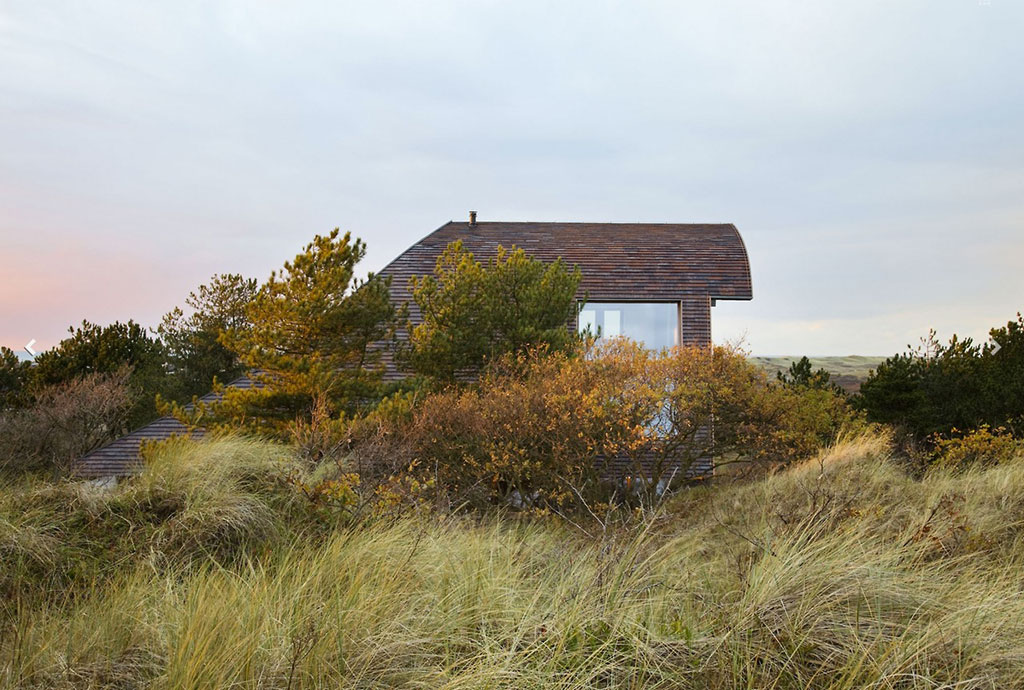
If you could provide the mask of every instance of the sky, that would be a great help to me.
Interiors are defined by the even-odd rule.
[[[477,210],[481,221],[734,222],[744,237],[752,266],[754,301],[718,303],[712,314],[715,341],[737,341],[758,355],[891,355],[933,329],[981,338],[1024,308],[1024,8],[1020,0],[612,1],[263,2],[259,1],[76,2],[0,0],[0,346],[41,350],[56,345],[71,324],[133,319],[150,327],[213,274],[231,272],[264,279],[316,235],[340,226],[368,242],[365,271],[378,270],[405,248],[447,221]]]

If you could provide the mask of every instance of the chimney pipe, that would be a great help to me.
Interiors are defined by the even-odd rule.
[[[476,211],[469,211],[469,225],[472,226],[476,225],[476,221],[477,213]]]

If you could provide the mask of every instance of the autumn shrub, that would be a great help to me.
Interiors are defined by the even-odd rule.
[[[595,508],[612,500],[654,496],[670,485],[693,479],[715,458],[781,465],[811,453],[835,438],[841,428],[858,424],[860,420],[833,391],[786,386],[771,381],[735,347],[683,347],[659,355],[621,338],[570,354],[539,349],[498,359],[475,384],[426,395],[416,407],[380,426],[383,432],[375,437],[390,457],[394,488],[409,484],[408,475],[415,476],[414,486],[447,505],[512,505],[535,509]],[[397,495],[407,496],[409,492],[396,488]]]
[[[600,470],[601,460],[642,437],[637,430],[652,415],[642,391],[628,385],[645,353],[636,348],[593,360],[557,352],[537,351],[506,357],[486,371],[476,386],[452,389],[426,396],[400,434],[396,434],[411,470],[436,486],[452,504],[466,501],[477,506],[511,500],[530,506],[560,506],[573,499],[573,492],[592,485]]]
[[[962,470],[972,465],[991,466],[1007,462],[1024,455],[1024,442],[1016,438],[1004,427],[991,428],[986,424],[962,434],[956,428],[947,436],[936,436],[932,438],[931,461],[933,465],[952,470]]]
[[[736,460],[768,467],[785,465],[809,455],[836,439],[841,431],[858,429],[864,426],[863,418],[851,409],[842,395],[829,388],[795,385],[769,379],[763,371],[750,363],[743,351],[732,346],[678,348],[652,360],[654,380],[647,383],[658,396],[661,413],[657,430],[644,448],[659,459],[660,475],[674,467],[688,469],[702,459],[714,458],[719,464]]]
[[[73,460],[126,432],[129,415],[136,397],[130,385],[131,369],[123,367],[114,372],[90,374],[67,382],[45,386],[36,391],[26,407],[0,411],[0,473],[7,475],[33,471],[45,471],[58,475],[65,474]]]

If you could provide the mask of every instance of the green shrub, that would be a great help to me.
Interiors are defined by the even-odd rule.
[[[5,346],[0,346],[0,415],[8,410],[21,406],[28,396],[27,389],[30,378],[31,362],[20,360],[14,352]]]
[[[828,390],[839,395],[845,395],[845,390],[833,381],[831,375],[826,369],[822,368],[815,370],[809,358],[805,356],[792,363],[787,372],[777,372],[777,380],[786,385],[794,387]]]
[[[252,327],[246,311],[257,293],[259,283],[254,279],[247,279],[238,274],[214,275],[207,284],[201,285],[184,300],[188,314],[178,306],[164,316],[156,330],[165,346],[170,379],[174,382],[169,388],[167,397],[178,400],[206,394],[215,380],[230,381],[245,373],[237,354],[220,342],[222,334],[244,332]]]
[[[317,235],[292,261],[288,261],[261,286],[245,309],[246,326],[222,331],[219,342],[237,355],[258,385],[248,388],[227,388],[221,383],[213,388],[221,397],[215,402],[193,401],[193,409],[158,401],[162,413],[176,417],[187,425],[222,430],[242,429],[286,441],[296,419],[309,421],[317,404],[335,420],[363,411],[381,396],[383,367],[381,344],[394,334],[400,312],[389,300],[390,279],[372,274],[365,279],[358,278],[357,267],[367,248],[362,241],[336,229],[325,236]]]
[[[856,401],[872,421],[900,426],[920,442],[933,434],[948,435],[955,429],[974,429],[986,424],[992,427],[1004,426],[1017,436],[1024,435],[1024,317],[1018,314],[1017,319],[990,331],[991,339],[999,348],[955,336],[947,343],[938,342],[934,332],[924,339],[921,347],[888,359],[874,371],[862,385]]]
[[[166,351],[160,340],[152,337],[143,326],[131,320],[125,323],[117,322],[104,326],[83,321],[81,326],[69,328],[70,335],[53,348],[39,353],[30,371],[30,390],[35,393],[47,387],[72,384],[76,381],[94,374],[113,374],[126,370],[130,372],[129,383],[133,391],[132,406],[128,414],[128,426],[136,427],[152,420],[156,415],[154,399],[158,393],[164,392],[173,384],[166,371]]]

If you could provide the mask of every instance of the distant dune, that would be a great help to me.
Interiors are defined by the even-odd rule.
[[[886,357],[860,356],[852,355],[850,356],[822,357],[809,357],[814,369],[823,368],[831,374],[833,380],[849,392],[856,392],[871,370],[876,368],[881,362],[885,361]],[[788,370],[791,364],[799,360],[801,356],[751,356],[750,360],[766,369],[773,376],[778,372],[784,372]]]

